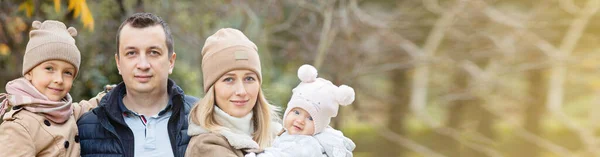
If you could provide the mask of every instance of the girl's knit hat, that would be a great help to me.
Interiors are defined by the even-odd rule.
[[[80,52],[75,44],[75,40],[73,37],[77,35],[77,30],[72,27],[67,28],[62,22],[50,20],[47,20],[42,23],[38,21],[34,21],[32,24],[33,29],[30,33],[30,38],[28,42],[23,60],[23,66],[22,75],[24,75],[36,66],[41,63],[48,60],[60,60],[65,61],[73,65],[76,69],[75,76],[77,75],[81,60]]]
[[[351,104],[355,98],[355,94],[354,89],[346,85],[336,86],[326,79],[321,78],[317,78],[317,71],[315,67],[305,64],[300,67],[298,71],[298,77],[302,82],[292,90],[293,94],[284,114],[284,120],[292,108],[298,107],[307,111],[311,116],[314,122],[315,130],[314,135],[319,133],[329,125],[331,118],[337,116],[339,105],[345,106]]]

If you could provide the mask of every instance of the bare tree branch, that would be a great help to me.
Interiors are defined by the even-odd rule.
[[[565,11],[571,14],[577,14],[580,10],[582,8],[580,8],[574,4],[573,0],[558,0],[560,8],[561,8]]]
[[[436,0],[423,0],[423,3],[425,7],[429,11],[439,15],[446,13],[445,9],[444,9],[440,6],[438,1]]]
[[[325,10],[324,17],[324,22],[322,30],[320,35],[319,42],[317,50],[317,55],[314,64],[315,68],[319,69],[323,62],[328,52],[329,47],[332,42],[337,34],[337,27],[332,28],[333,14],[333,7],[329,7]]]
[[[350,9],[359,20],[361,22],[373,27],[380,28],[389,28],[389,21],[382,20],[368,14],[363,11],[358,7],[357,0],[350,0]]]

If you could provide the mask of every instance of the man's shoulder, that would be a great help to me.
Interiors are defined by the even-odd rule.
[[[192,96],[188,95],[184,95],[184,102],[187,104],[193,105],[194,104],[199,100],[199,98]]]
[[[184,95],[183,102],[184,108],[186,112],[186,113],[190,113],[189,112],[194,105],[199,101],[199,98],[192,96],[188,95]]]
[[[97,112],[99,112],[100,108],[96,108],[82,115],[82,117],[77,121],[77,125],[79,126],[87,124],[96,124],[100,123],[99,120],[98,115],[97,117]]]

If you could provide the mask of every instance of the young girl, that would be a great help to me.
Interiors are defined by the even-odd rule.
[[[354,91],[351,87],[344,85],[337,87],[329,81],[322,78],[317,78],[317,71],[313,66],[307,65],[302,65],[298,71],[298,76],[302,82],[292,90],[293,94],[284,115],[284,132],[274,140],[273,146],[265,149],[263,153],[252,153],[246,154],[246,157],[320,157],[324,156],[331,157],[352,157],[355,144],[341,132],[330,127],[329,124],[331,118],[337,115],[339,105],[350,105],[354,100]]]
[[[34,30],[30,31],[30,38],[28,42],[23,60],[23,77],[8,82],[5,89],[7,93],[0,93],[0,115],[3,115],[3,121],[0,125],[0,156],[5,157],[16,156],[80,156],[80,150],[76,120],[84,113],[97,106],[98,102],[103,94],[101,94],[89,101],[83,101],[77,104],[72,104],[72,98],[68,93],[72,86],[73,80],[77,77],[81,59],[80,54],[73,37],[77,35],[77,31],[72,27],[67,28],[62,22],[48,20],[44,22],[34,21],[32,25]],[[12,107],[10,111],[5,113],[7,107]]]

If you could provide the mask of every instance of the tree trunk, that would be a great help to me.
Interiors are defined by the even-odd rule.
[[[395,98],[397,98],[391,102],[397,102],[391,106],[389,110],[387,127],[393,132],[400,135],[406,135],[405,126],[405,118],[408,113],[408,99],[410,91],[409,84],[410,82],[406,70],[398,70],[393,73],[391,77],[394,83],[392,93],[396,94]],[[381,146],[386,148],[382,148],[383,151],[378,152],[377,156],[385,156],[394,157],[403,156],[403,152],[406,152],[407,150],[393,142],[388,140],[386,140]]]
[[[453,101],[449,105],[448,120],[447,127],[454,129],[459,130],[462,122],[462,118],[461,115],[464,115],[465,105],[469,101],[460,99],[459,100]],[[448,146],[445,152],[449,156],[460,156],[460,151],[461,147],[459,142],[449,136],[443,136],[443,141],[444,145]],[[464,92],[467,85],[466,76],[468,75],[462,70],[458,70],[453,76],[453,82],[457,85],[457,89],[454,89],[453,92]]]

